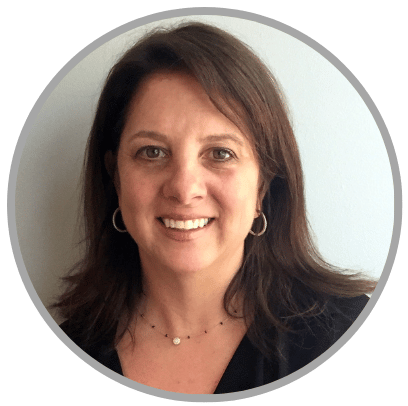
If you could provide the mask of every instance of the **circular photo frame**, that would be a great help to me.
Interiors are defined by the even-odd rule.
[[[191,401],[221,401],[245,398],[268,392],[288,384],[311,372],[338,351],[356,332],[374,307],[388,279],[398,246],[402,217],[402,197],[400,176],[396,156],[390,136],[378,110],[360,83],[338,59],[322,46],[302,33],[275,20],[246,12],[214,8],[193,8],[167,11],[132,21],[104,35],[74,56],[49,83],[30,113],[17,144],[10,174],[9,193],[9,219],[10,235],[16,261],[25,286],[39,312],[56,335],[77,355],[99,372],[124,385],[142,392],[169,399]],[[283,91],[298,145],[304,173],[307,214],[316,244],[325,259],[335,266],[363,272],[379,281],[366,306],[351,327],[324,353],[300,369],[271,383],[243,391],[222,394],[194,395],[164,391],[140,384],[113,371],[84,352],[58,327],[62,320],[49,307],[61,292],[60,278],[82,257],[81,230],[77,226],[80,192],[78,188],[87,140],[100,93],[110,69],[126,50],[144,35],[157,27],[170,27],[181,23],[194,21],[213,25],[230,33],[250,47],[271,70]]]

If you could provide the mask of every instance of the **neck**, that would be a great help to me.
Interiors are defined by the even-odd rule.
[[[144,314],[149,323],[159,326],[161,331],[171,334],[184,335],[192,335],[212,327],[225,320],[228,315],[224,308],[224,296],[230,282],[236,271],[229,273],[223,272],[220,276],[220,272],[213,273],[205,270],[188,274],[181,274],[174,272],[144,269],[144,290],[145,294],[139,306],[139,312]],[[239,313],[241,309],[236,300],[232,305]]]

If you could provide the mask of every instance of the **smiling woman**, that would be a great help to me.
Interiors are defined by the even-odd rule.
[[[118,202],[126,228],[137,244],[145,278],[164,271],[181,272],[197,271],[211,276],[217,282],[225,279],[218,276],[222,272],[229,281],[241,264],[245,238],[260,210],[259,187],[259,167],[250,142],[231,121],[218,111],[198,82],[190,75],[183,73],[157,73],[150,76],[139,88],[131,104],[117,153],[117,186]]]
[[[245,45],[227,33],[211,26],[196,23],[152,32],[127,51],[110,72],[102,92],[88,143],[84,182],[84,210],[87,250],[83,259],[66,280],[68,288],[55,306],[66,320],[61,327],[83,350],[112,370],[142,384],[169,391],[185,393],[229,393],[254,388],[277,380],[305,366],[326,351],[351,325],[369,300],[365,294],[373,291],[375,282],[361,275],[336,269],[321,259],[311,239],[307,225],[300,158],[281,92],[269,71]]]

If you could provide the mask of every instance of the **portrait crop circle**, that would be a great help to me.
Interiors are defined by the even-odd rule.
[[[136,20],[114,30],[95,41],[75,56],[52,80],[38,100],[29,116],[21,134],[14,157],[10,176],[9,199],[9,213],[10,235],[17,264],[26,288],[38,310],[53,330],[66,345],[82,359],[104,374],[126,386],[157,396],[176,400],[209,401],[232,400],[253,396],[279,388],[307,374],[325,361],[330,357],[351,338],[364,321],[373,308],[383,289],[390,273],[397,249],[400,231],[401,217],[401,185],[397,162],[392,143],[384,123],[378,111],[372,101],[356,78],[335,57],[313,40],[292,28],[271,19],[248,13],[233,10],[207,9],[194,9],[175,10],[160,13]],[[395,208],[394,213],[394,226],[390,246],[384,268],[376,290],[368,304],[359,318],[341,339],[321,356],[302,369],[273,383],[243,392],[233,393],[222,395],[191,395],[166,392],[145,386],[129,380],[109,370],[84,353],[65,336],[44,306],[37,293],[30,278],[30,264],[25,262],[18,240],[18,228],[14,223],[18,201],[14,201],[18,172],[24,147],[36,122],[36,117],[58,85],[68,73],[74,70],[80,62],[99,47],[111,40],[127,33],[131,30],[154,24],[165,19],[178,18],[189,20],[199,19],[199,16],[221,16],[232,18],[238,18],[267,26],[287,34],[309,46],[338,69],[351,84],[361,97],[370,111],[382,135],[387,150],[393,176]]]

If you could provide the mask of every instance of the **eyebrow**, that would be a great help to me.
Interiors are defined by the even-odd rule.
[[[228,140],[232,141],[239,145],[243,147],[245,143],[238,136],[232,133],[226,133],[224,134],[220,134],[208,135],[200,138],[199,140],[201,143],[208,142],[212,142]],[[167,141],[167,136],[163,134],[154,131],[150,131],[142,130],[132,135],[130,139],[132,140],[136,138],[147,138],[152,139],[163,142]]]
[[[167,140],[167,137],[163,134],[156,132],[143,130],[131,135],[130,140],[132,140],[138,138],[148,138],[153,139],[164,142],[165,141]]]
[[[225,134],[209,135],[201,138],[200,141],[203,142],[221,141],[226,140],[230,140],[243,147],[244,145],[243,141],[239,137],[234,134],[227,133]]]

